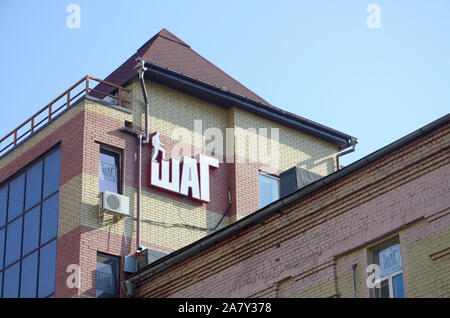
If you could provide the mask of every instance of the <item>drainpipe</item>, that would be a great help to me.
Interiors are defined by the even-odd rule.
[[[144,99],[145,106],[145,138],[143,141],[144,145],[149,143],[149,108],[148,97],[145,84],[144,75],[144,74],[147,69],[145,66],[145,60],[141,58],[138,58],[135,60],[141,62],[141,68],[138,70],[141,87]]]
[[[144,74],[147,69],[145,66],[145,61],[140,58],[136,60],[141,62],[141,66],[139,70],[138,69],[139,78],[144,99],[145,107],[145,134],[138,134],[138,176],[137,211],[137,232],[136,236],[137,240],[136,243],[137,247],[137,251],[141,250],[141,204],[142,182],[142,145],[149,143],[149,106],[147,93],[145,85]]]
[[[358,139],[354,138],[352,138],[351,141],[352,149],[337,154],[336,159],[337,170],[341,169],[340,168],[339,157],[341,157],[345,155],[355,151],[356,147],[357,142],[358,144]]]
[[[143,135],[139,133],[138,138],[138,180],[137,201],[137,238],[136,236],[137,244],[137,249],[138,251],[141,245],[140,243],[141,241],[140,235],[141,223],[141,194],[142,188],[141,190],[142,180],[141,166],[142,164],[142,139]]]

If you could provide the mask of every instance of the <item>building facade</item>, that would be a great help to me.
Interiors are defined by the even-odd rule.
[[[145,267],[129,277],[126,284],[129,294],[138,297],[393,297],[450,297],[450,114],[340,170],[304,187],[221,230],[212,234]]]
[[[357,140],[351,136],[274,107],[192,50],[190,46],[166,30],[162,30],[147,42],[132,56],[104,80],[86,76],[6,136],[0,140],[0,297],[115,297],[126,296],[121,284],[132,273],[165,255],[170,254],[252,214],[263,206],[280,198],[279,174],[295,166],[310,178],[304,184],[338,171],[340,155],[354,149]],[[113,211],[116,203],[120,211]],[[156,148],[157,156],[152,160]]]

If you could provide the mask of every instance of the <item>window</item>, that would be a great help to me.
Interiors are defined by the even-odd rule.
[[[107,149],[101,148],[100,152],[99,175],[99,192],[101,193],[105,191],[108,191],[116,193],[121,193],[121,185],[120,178],[121,174],[120,167],[120,152]]]
[[[32,165],[26,168],[16,177],[0,185],[0,297],[24,297],[28,298],[53,296],[55,291],[56,253],[57,226],[58,222],[60,153],[59,149],[45,155]]]
[[[402,269],[402,261],[399,241],[394,241],[374,249],[373,253],[374,263],[380,266],[380,278],[381,280],[380,287],[374,289],[376,298],[404,298],[404,291]]]
[[[260,208],[261,208],[279,199],[279,178],[271,176],[266,174],[260,173],[259,176],[259,190],[260,204]]]
[[[39,276],[38,297],[46,297],[50,296],[54,294],[55,282],[56,260],[56,240],[54,240],[42,248],[40,252],[39,259],[40,263],[39,270]]]
[[[96,276],[96,298],[115,298],[119,297],[119,258],[117,257],[107,255],[98,253],[97,257]]]
[[[14,219],[18,216],[23,212],[24,190],[24,186],[25,174],[21,174],[21,175],[13,180],[9,183],[9,187],[8,210],[8,222]]]

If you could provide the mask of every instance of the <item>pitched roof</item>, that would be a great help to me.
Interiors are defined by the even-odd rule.
[[[159,32],[138,49],[136,53],[127,60],[107,77],[105,81],[123,86],[136,75],[141,63],[135,60],[139,57],[145,61],[146,66],[150,66],[145,74],[146,78],[156,81],[197,97],[201,98],[213,103],[227,107],[237,106],[246,110],[323,139],[336,144],[340,151],[358,142],[356,138],[344,133],[281,109],[274,106],[247,88],[210,62],[191,49],[189,45],[165,29]],[[102,92],[112,91],[115,89],[101,82],[95,89]],[[105,96],[95,91],[90,95],[100,98]]]
[[[139,62],[135,61],[137,57],[141,57],[147,61],[164,66],[206,82],[222,87],[266,104],[270,104],[269,103],[237,81],[213,64],[198,54],[186,43],[165,29],[164,28],[138,49],[136,53],[132,56],[108,76],[105,80],[116,84],[121,85],[128,81],[131,77],[135,75],[139,67]]]

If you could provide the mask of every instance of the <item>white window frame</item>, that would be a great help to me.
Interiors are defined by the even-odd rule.
[[[272,175],[265,173],[261,171],[259,171],[258,176],[258,194],[260,197],[261,193],[261,189],[259,187],[259,176],[261,175],[272,179],[277,181],[278,193],[278,199],[276,200],[280,199],[280,178],[277,176]],[[262,208],[261,205],[260,208]],[[272,202],[274,202],[273,200]]]
[[[383,281],[388,280],[389,298],[394,298],[393,285],[393,280],[392,282],[393,277],[394,277],[400,274],[403,274],[403,270],[402,269],[400,270],[388,275],[388,276],[382,278],[380,282],[380,286]],[[403,280],[403,275],[402,278]]]
[[[387,280],[388,284],[389,298],[394,298],[393,283],[393,277],[398,276],[396,275],[402,274],[403,286],[403,293],[405,292],[404,287],[403,264],[403,259],[402,257],[401,263],[402,267],[401,269],[382,278],[380,278],[380,288],[375,288],[373,289],[374,293],[373,295],[376,299],[377,297],[377,289],[381,290],[381,283]],[[375,254],[378,254],[377,256],[378,260],[377,265],[380,266],[380,261],[378,256],[379,254],[380,252],[397,244],[399,244],[400,248],[400,254],[402,249],[400,243],[401,242],[397,239],[393,240],[389,240],[388,242],[377,244],[372,250],[372,259],[374,264],[375,262]]]

